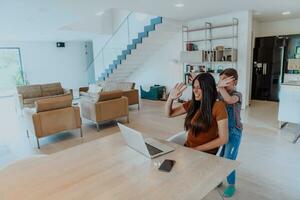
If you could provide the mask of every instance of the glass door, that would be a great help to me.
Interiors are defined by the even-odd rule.
[[[0,48],[0,97],[10,96],[14,94],[16,91],[16,86],[25,84],[23,73],[21,58],[20,49],[18,48]]]

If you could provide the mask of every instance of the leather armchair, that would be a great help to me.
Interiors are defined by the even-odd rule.
[[[72,106],[72,98],[72,95],[62,96],[51,97],[47,99],[42,99],[35,102],[36,108],[24,108],[24,118],[26,122],[27,130],[27,134],[29,137],[29,131],[35,134],[37,141],[38,148],[40,148],[39,139],[40,138],[55,134],[64,131],[75,129],[80,129],[80,134],[82,138],[81,120],[80,115],[80,111],[79,107]]]
[[[101,92],[100,94],[82,93],[83,97],[82,95],[80,99],[80,104],[82,113],[82,117],[92,121],[96,123],[97,127],[97,131],[99,131],[99,122],[114,120],[123,117],[127,117],[127,124],[129,121],[128,102],[128,98],[123,96],[123,91],[117,90],[113,90],[115,91],[105,92]]]

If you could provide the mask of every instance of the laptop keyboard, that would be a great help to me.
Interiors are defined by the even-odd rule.
[[[159,153],[164,152],[162,151],[160,149],[156,149],[158,148],[152,146],[152,145],[145,143],[149,153],[151,156],[154,155],[158,154]]]

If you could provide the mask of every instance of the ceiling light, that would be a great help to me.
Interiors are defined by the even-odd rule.
[[[183,7],[184,7],[184,4],[182,3],[178,3],[173,5],[178,8]]]
[[[282,12],[282,15],[290,15],[292,13],[289,11],[284,11],[286,12]]]
[[[105,12],[101,11],[95,14],[98,16],[105,14],[103,13]]]

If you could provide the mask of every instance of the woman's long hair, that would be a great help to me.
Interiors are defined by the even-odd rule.
[[[216,101],[218,93],[217,93],[215,80],[214,79],[212,75],[208,73],[202,73],[195,77],[192,83],[193,88],[194,86],[195,79],[199,81],[200,88],[202,92],[202,98],[199,102],[195,98],[194,91],[192,95],[192,100],[189,106],[187,113],[184,124],[185,130],[189,131],[191,130],[196,136],[202,131],[206,131],[211,127],[213,118],[212,114],[212,110],[213,106]]]

